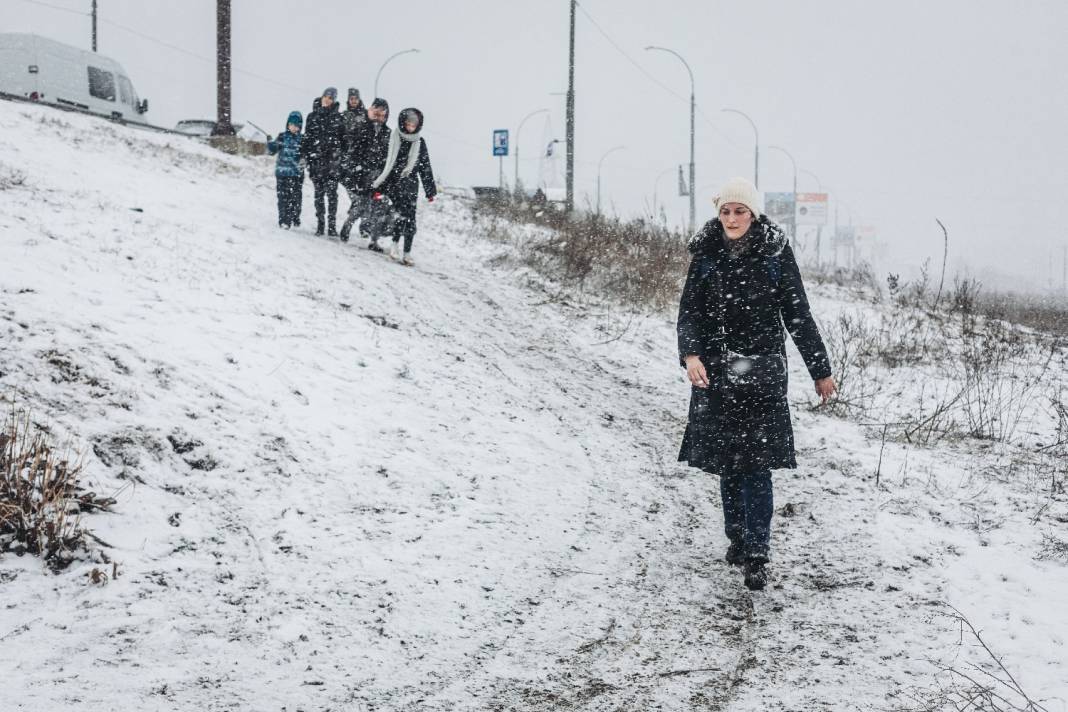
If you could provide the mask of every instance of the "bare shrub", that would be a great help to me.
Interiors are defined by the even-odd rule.
[[[85,512],[110,509],[115,500],[85,491],[78,480],[82,470],[81,462],[69,454],[63,454],[52,444],[44,431],[33,425],[28,412],[13,412],[0,435],[0,552],[29,553],[41,556],[55,572],[64,569],[73,561],[76,550],[87,550],[87,533],[81,524],[80,515]]]
[[[676,304],[689,259],[685,236],[641,217],[627,221],[616,218],[588,214],[570,216],[552,207],[532,204],[503,197],[494,200],[477,202],[474,209],[491,220],[501,216],[515,223],[526,223],[551,228],[544,237],[530,239],[523,245],[526,263],[540,273],[584,290],[608,294],[625,305],[639,308],[664,309]]]
[[[1021,331],[997,320],[983,319],[962,330],[963,342],[958,361],[959,377],[963,384],[962,408],[972,437],[998,441],[1010,441],[1039,388],[1044,381],[1056,351],[1055,344],[1049,343],[1045,353],[1036,353],[1030,349]]]
[[[871,377],[870,366],[878,350],[879,337],[877,333],[862,316],[842,313],[824,329],[832,371],[835,375],[839,394],[827,407],[832,411],[840,414],[850,412],[861,417],[870,410],[874,399],[878,392],[878,386]]]
[[[910,705],[896,707],[897,712],[962,712],[966,710],[974,712],[1049,712],[1047,708],[1028,694],[1004,664],[1003,659],[995,654],[980,633],[959,610],[949,605],[947,615],[960,631],[959,646],[969,645],[979,656],[979,661],[955,660],[948,664],[936,661],[931,661],[938,671],[935,682],[929,689],[913,690],[905,695],[911,699]]]

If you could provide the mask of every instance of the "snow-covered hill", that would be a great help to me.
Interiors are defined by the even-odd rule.
[[[1050,526],[1064,528],[1065,504],[1032,485],[983,474],[994,454],[959,445],[939,450],[880,444],[865,427],[809,413],[810,387],[796,357],[791,363],[801,469],[777,474],[773,586],[751,596],[724,562],[716,480],[674,463],[689,391],[677,366],[671,318],[630,315],[596,300],[560,292],[512,259],[509,245],[486,239],[460,198],[422,206],[413,269],[401,267],[361,247],[276,228],[271,162],[227,157],[187,139],[141,133],[87,118],[0,102],[0,398],[31,408],[37,420],[81,443],[96,491],[119,493],[116,511],[86,519],[118,565],[119,577],[100,587],[86,583],[87,561],[55,576],[32,557],[0,559],[0,646],[4,707],[25,710],[686,710],[867,710],[908,704],[910,689],[930,687],[938,665],[984,660],[943,611],[950,602],[978,626],[1023,686],[1053,710],[1068,710],[1068,566],[1034,558]],[[824,320],[859,306],[842,290],[814,289],[815,312]]]

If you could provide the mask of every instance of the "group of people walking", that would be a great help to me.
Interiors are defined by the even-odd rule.
[[[329,87],[315,101],[305,124],[299,110],[289,113],[286,131],[268,142],[268,153],[277,154],[276,169],[279,225],[285,229],[300,225],[302,186],[306,169],[314,188],[317,235],[338,236],[342,242],[348,242],[353,229],[359,222],[359,233],[371,251],[384,252],[378,241],[387,236],[391,238],[390,256],[406,265],[413,264],[411,253],[417,226],[416,216],[420,182],[427,200],[433,202],[437,191],[427,145],[421,134],[425,117],[419,109],[411,107],[400,112],[395,130],[388,126],[390,107],[384,98],[375,98],[370,106],[365,108],[358,88],[349,88],[345,111],[339,111],[337,88]],[[343,187],[351,200],[339,233],[337,227],[339,186]]]

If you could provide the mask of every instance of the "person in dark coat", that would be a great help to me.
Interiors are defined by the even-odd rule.
[[[301,130],[303,123],[302,114],[298,111],[293,111],[288,115],[286,131],[278,134],[277,138],[267,142],[268,153],[272,155],[277,154],[275,175],[277,184],[278,220],[280,226],[286,229],[300,225],[300,216],[302,204],[302,186],[305,172],[300,164],[300,158],[302,139]]]
[[[426,198],[432,203],[437,193],[429,155],[425,140],[420,137],[424,122],[423,113],[415,108],[407,108],[401,112],[398,118],[398,130],[391,135],[385,164],[380,174],[372,184],[376,199],[387,198],[392,206],[393,240],[390,256],[406,265],[412,265],[411,248],[417,230],[416,215],[419,185],[421,180]],[[402,237],[404,241],[402,257],[399,246]]]
[[[740,178],[729,180],[717,199],[719,217],[708,222],[689,244],[692,258],[680,303],[677,328],[680,363],[685,367],[692,386],[688,423],[678,460],[719,476],[728,547],[726,561],[744,567],[746,586],[757,591],[766,585],[773,501],[771,469],[796,468],[791,416],[787,400],[787,376],[784,325],[801,354],[820,398],[826,402],[836,391],[827,352],[809,307],[798,265],[782,230],[760,213],[760,194],[750,181]]]
[[[363,138],[363,129],[367,122],[367,112],[364,106],[358,89],[349,87],[346,110],[341,114],[343,125],[343,142],[340,160],[340,183],[346,190],[350,199],[350,215],[357,202],[357,175],[363,169],[359,158],[363,152],[361,145]],[[349,233],[343,226],[340,235],[342,241],[347,242]]]
[[[389,210],[384,201],[373,201],[371,184],[381,173],[386,161],[391,132],[387,124],[389,116],[389,104],[385,99],[375,98],[367,113],[367,121],[362,124],[360,132],[353,142],[351,160],[359,166],[354,175],[355,194],[346,219],[341,229],[341,238],[346,241],[356,220],[361,218],[360,233],[368,242],[368,249],[378,252],[384,251],[378,244],[379,237],[391,231],[389,224]]]
[[[329,236],[336,236],[336,220],[341,153],[344,139],[344,125],[336,103],[337,89],[329,86],[315,102],[313,112],[308,116],[301,155],[306,161],[315,192],[315,206],[317,221],[316,235],[324,235],[324,228],[328,226]]]

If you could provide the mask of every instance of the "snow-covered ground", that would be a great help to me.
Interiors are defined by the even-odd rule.
[[[795,353],[791,383],[801,468],[777,474],[772,586],[752,595],[725,563],[716,479],[675,463],[688,397],[669,316],[632,316],[597,300],[561,292],[514,260],[509,244],[488,239],[459,198],[422,206],[412,270],[353,245],[311,236],[310,184],[305,186],[305,228],[287,233],[276,228],[271,162],[227,157],[184,138],[152,135],[50,110],[0,101],[0,395],[83,445],[89,477],[98,493],[119,492],[115,511],[85,520],[118,564],[119,577],[102,586],[88,583],[89,560],[55,576],[33,557],[0,558],[0,664],[4,710],[863,710],[895,708],[932,684],[938,666],[985,660],[945,612],[949,603],[968,617],[1026,690],[1052,710],[1068,710],[1068,565],[1038,556],[1048,533],[1065,532],[1068,504],[1048,483],[998,476],[1007,453],[962,443],[931,450],[881,442],[874,429],[808,411],[814,395]],[[828,286],[812,290],[815,312],[825,322],[844,310],[875,310]]]

